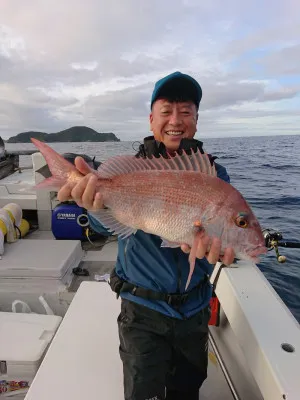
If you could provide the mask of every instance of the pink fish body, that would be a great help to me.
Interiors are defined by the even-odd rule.
[[[104,204],[107,208],[92,213],[105,226],[111,231],[124,238],[139,230],[162,237],[162,246],[178,247],[184,242],[191,247],[190,261],[191,269],[187,284],[189,284],[195,263],[195,248],[198,244],[197,237],[203,228],[209,236],[215,236],[220,238],[222,242],[222,252],[227,247],[232,247],[235,252],[236,258],[258,262],[257,256],[266,252],[264,238],[258,221],[245,199],[231,184],[225,182],[217,177],[215,168],[211,166],[208,155],[192,152],[192,156],[176,154],[173,158],[166,159],[162,157],[158,158],[144,159],[126,155],[113,157],[108,160],[99,167],[98,171],[93,171],[98,175],[97,189],[102,195]],[[82,176],[76,168],[46,144],[32,138],[32,140],[45,157],[53,176],[42,182],[38,187],[54,187],[59,188],[67,182],[75,184]],[[201,229],[197,230],[195,223],[201,223]]]

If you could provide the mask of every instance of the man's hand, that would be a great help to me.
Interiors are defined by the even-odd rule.
[[[221,242],[219,238],[211,238],[205,234],[204,234],[199,243],[196,253],[196,257],[201,259],[205,256],[210,264],[216,264],[220,260],[227,266],[233,263],[235,256],[233,248],[225,248],[224,255],[220,256],[221,246]],[[191,249],[187,244],[182,244],[181,246],[182,252],[189,253]]]
[[[75,186],[71,186],[68,182],[58,191],[57,197],[59,201],[66,201],[72,199],[81,207],[85,208],[89,211],[94,211],[104,207],[102,198],[100,194],[96,192],[96,187],[97,177],[94,170],[86,163],[82,157],[75,157],[75,166],[84,176]]]

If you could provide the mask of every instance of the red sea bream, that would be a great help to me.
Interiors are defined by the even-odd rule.
[[[96,185],[97,191],[101,193],[106,208],[93,212],[94,216],[99,219],[104,226],[122,238],[127,237],[139,230],[162,237],[162,246],[177,247],[184,243],[188,244],[191,248],[189,259],[190,263],[190,273],[186,284],[188,288],[195,264],[196,249],[204,229],[209,236],[215,236],[220,238],[222,242],[222,252],[227,247],[233,247],[237,259],[245,259],[257,262],[257,256],[266,252],[264,238],[258,221],[248,204],[239,191],[230,184],[217,177],[215,167],[211,165],[208,156],[199,152],[193,153],[189,156],[185,153],[176,155],[167,159],[162,157],[144,159],[129,155],[123,155],[112,157],[102,164],[94,173],[99,177]],[[71,185],[75,185],[83,176],[74,166],[46,144],[35,139],[31,140],[44,156],[53,176],[46,179],[36,187],[58,189],[67,182]]]

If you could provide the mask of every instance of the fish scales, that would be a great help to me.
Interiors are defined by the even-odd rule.
[[[99,190],[103,196],[105,206],[114,210],[113,214],[120,222],[133,227],[139,227],[145,231],[166,237],[170,241],[182,240],[191,245],[193,229],[193,221],[201,219],[205,216],[205,211],[210,203],[210,210],[217,207],[215,200],[219,192],[218,184],[222,184],[219,179],[202,174],[183,171],[144,171],[142,172],[134,172],[129,174],[116,176],[107,182],[101,181]],[[210,185],[211,179],[220,181],[217,185]],[[223,196],[224,201],[227,196]]]

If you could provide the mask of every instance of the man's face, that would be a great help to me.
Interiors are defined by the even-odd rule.
[[[150,129],[153,133],[155,139],[161,142],[163,142],[167,149],[173,151],[178,149],[182,138],[193,138],[197,130],[197,122],[198,116],[195,104],[191,101],[185,102],[172,103],[164,99],[158,99],[153,105],[150,115]]]

